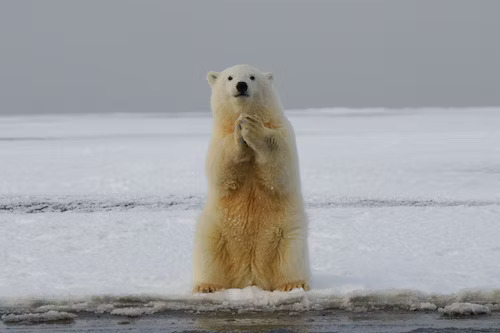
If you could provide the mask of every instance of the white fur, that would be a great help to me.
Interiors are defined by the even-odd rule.
[[[247,65],[238,65],[219,72],[210,72],[207,77],[212,89],[211,105],[214,118],[213,132],[207,159],[207,171],[209,190],[207,201],[197,225],[194,255],[194,291],[207,292],[228,288],[242,288],[252,284],[267,290],[290,290],[297,287],[309,289],[309,267],[307,245],[307,226],[301,193],[295,137],[291,125],[284,115],[282,107],[274,87],[272,73],[263,73]],[[239,81],[247,83],[247,96],[240,96],[236,86]]]

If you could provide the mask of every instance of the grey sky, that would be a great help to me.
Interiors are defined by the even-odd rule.
[[[59,0],[0,0],[0,114],[33,113],[116,112],[159,112],[205,110],[209,108],[210,90],[205,78],[207,70],[221,70],[237,63],[247,63],[275,74],[279,91],[286,108],[343,106],[352,107],[451,106],[500,106],[500,0],[407,0],[259,1],[245,1]]]

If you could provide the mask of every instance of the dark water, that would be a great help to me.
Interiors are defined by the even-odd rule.
[[[176,313],[165,313],[158,315],[134,318],[106,315],[101,316],[91,315],[79,315],[75,322],[31,325],[27,324],[5,325],[0,323],[0,332],[8,331],[17,332],[136,332],[366,332],[370,333],[379,332],[456,332],[460,333],[469,332],[500,332],[500,313],[494,313],[490,315],[459,318],[452,318],[446,317],[436,312],[385,312],[351,313],[336,311],[319,311],[303,313],[247,313],[243,314],[225,313],[196,314]]]

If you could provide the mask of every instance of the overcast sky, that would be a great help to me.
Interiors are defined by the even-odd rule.
[[[206,80],[206,72],[225,68],[238,63],[248,63],[264,71],[274,71],[281,98],[287,109],[320,107],[500,106],[500,0],[407,0],[259,1],[239,1],[79,0],[0,0],[0,114],[34,113],[131,112],[176,112],[208,110],[210,90]]]

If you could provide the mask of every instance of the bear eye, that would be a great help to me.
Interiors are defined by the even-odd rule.
[[[255,76],[251,75],[250,78],[251,80],[255,80]]]
[[[232,76],[229,76],[228,79],[230,81],[233,79]]]

